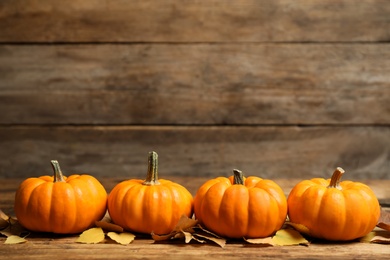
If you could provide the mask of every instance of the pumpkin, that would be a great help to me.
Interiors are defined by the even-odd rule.
[[[228,178],[224,177],[219,177],[206,181],[198,190],[194,199],[194,209],[195,215],[199,222],[209,230],[221,236],[229,238],[257,238],[270,236],[282,227],[286,219],[287,213],[287,202],[283,190],[274,181],[262,179],[258,177],[252,176],[245,178],[240,170],[233,170],[234,174]]]
[[[309,234],[313,237],[327,240],[342,241],[352,240],[366,235],[375,227],[380,216],[380,205],[373,191],[366,185],[360,182],[346,181],[339,182],[345,171],[339,166],[334,172],[330,180],[326,180],[321,178],[316,178],[299,182],[291,191],[288,197],[288,215],[292,223],[303,225],[307,229]]]
[[[58,161],[52,159],[51,163],[54,171],[54,176],[43,176],[36,178],[28,178],[22,182],[16,192],[15,199],[14,210],[17,218],[22,226],[32,231],[57,233],[62,234],[71,234],[81,232],[94,225],[95,221],[101,219],[106,212],[107,198],[107,194],[105,189],[97,179],[89,175],[72,175],[67,177],[62,174]]]
[[[145,180],[137,179],[132,179],[124,181],[116,185],[109,194],[108,201],[108,211],[113,222],[127,230],[134,232],[150,234],[169,234],[174,228],[183,214],[191,218],[193,211],[193,198],[190,192],[184,187],[177,183],[163,179],[158,179],[158,154],[154,151],[149,153],[148,158],[148,168],[147,175]]]

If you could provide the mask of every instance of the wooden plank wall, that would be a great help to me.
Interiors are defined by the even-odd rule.
[[[336,166],[344,167],[350,179],[390,179],[390,2],[386,0],[276,0],[272,1],[256,0],[192,0],[125,0],[112,1],[94,0],[53,1],[2,0],[0,8],[0,177],[25,177],[51,174],[50,159],[58,159],[65,174],[86,172],[99,177],[141,178],[146,173],[147,151],[158,151],[160,175],[196,176],[209,177],[230,175],[233,168],[239,168],[249,175],[257,175],[266,178],[297,178],[328,177]]]

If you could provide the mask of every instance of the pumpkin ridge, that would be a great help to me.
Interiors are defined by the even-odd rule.
[[[305,226],[311,231],[313,230],[313,226],[317,225],[317,226],[322,224],[320,223],[314,223],[314,224],[310,221],[307,220],[311,218],[306,216],[321,216],[319,212],[322,206],[323,198],[324,194],[327,190],[327,185],[324,185],[320,183],[318,184],[313,184],[313,186],[306,187],[306,188],[300,197],[303,198],[317,198],[315,202],[312,203],[314,204],[309,204],[311,206],[307,206],[309,202],[306,201],[308,200],[303,200],[298,203],[299,207],[296,207],[294,210],[303,216],[304,216],[304,218],[300,217],[299,218],[298,224],[301,224]],[[304,210],[306,209],[310,209],[310,212],[305,212]],[[316,219],[320,220],[320,218],[316,217]]]
[[[28,224],[29,228],[35,231],[39,229],[38,227],[41,225],[40,220],[41,219],[36,217],[37,215],[41,215],[46,216],[46,211],[45,213],[41,211],[37,212],[33,209],[35,209],[35,203],[41,204],[42,203],[39,199],[40,195],[40,189],[45,188],[51,194],[48,194],[51,201],[52,197],[51,198],[53,183],[49,182],[42,182],[31,190],[29,198],[27,202],[27,209],[24,214],[31,213],[34,217],[31,218],[31,223]],[[49,220],[47,224],[51,225]],[[45,231],[49,233],[49,230]],[[50,216],[50,210],[49,213],[49,218]],[[22,225],[24,225],[23,222]],[[47,187],[44,186],[49,186]]]
[[[323,238],[327,238],[327,235],[334,240],[338,240],[336,238],[342,236],[345,226],[345,222],[346,214],[345,210],[346,204],[345,197],[342,191],[335,187],[327,188],[322,197],[317,219],[318,223],[317,224],[319,229],[318,234]],[[331,232],[328,231],[331,230]]]
[[[76,198],[73,200],[69,200],[74,202],[72,206],[71,205],[67,205],[75,210],[71,211],[73,212],[73,220],[74,218],[72,229],[73,230],[79,225],[80,221],[80,219],[76,216],[79,216],[79,210],[78,201]],[[73,192],[73,196],[76,197],[77,197],[76,195],[77,193],[76,188],[79,188],[74,185],[70,185],[71,189],[69,189]],[[68,210],[67,215],[68,218],[70,213],[70,212]],[[88,197],[83,192],[82,196],[84,196]]]
[[[245,231],[246,233],[247,226],[241,226],[242,222],[242,219],[248,219],[248,216],[243,216],[242,213],[248,213],[248,207],[247,209],[249,198],[249,194],[248,190],[245,186],[240,184],[236,184],[231,186],[227,188],[223,194],[222,199],[220,205],[219,216],[223,216],[223,220],[219,220],[222,225],[221,229],[226,230],[234,230],[235,235],[231,236],[235,238],[240,238],[245,236]],[[247,201],[244,205],[242,198],[244,191],[246,194]],[[240,201],[234,199],[237,195],[239,193]],[[233,204],[229,207],[224,206],[226,204]],[[226,208],[228,210],[225,212]]]
[[[127,188],[127,189],[118,201],[118,205],[120,203],[127,205],[127,207],[120,207],[121,209],[120,213],[124,222],[122,223],[126,226],[123,228],[129,229],[132,231],[138,231],[137,227],[138,227],[137,223],[139,222],[142,223],[143,218],[145,218],[144,212],[135,210],[140,207],[143,207],[142,202],[144,199],[146,191],[145,186],[141,183],[135,184],[129,187],[128,188],[124,184],[124,188]],[[135,220],[131,222],[131,219],[125,216],[132,216]],[[136,198],[134,198],[133,194],[136,194]],[[134,215],[139,212],[139,215]]]

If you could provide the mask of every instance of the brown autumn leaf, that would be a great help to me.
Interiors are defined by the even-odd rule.
[[[390,231],[390,212],[386,211],[382,208],[381,207],[381,212],[380,217],[378,221],[377,226],[388,231]]]
[[[9,224],[9,219],[8,215],[6,215],[0,208],[0,230],[1,230],[8,227],[10,223]]]
[[[194,231],[193,236],[201,241],[205,242],[203,239],[216,243],[218,245],[223,248],[226,244],[226,239],[222,237],[221,237],[214,233],[204,228],[200,225],[197,225],[194,229]]]
[[[10,217],[7,215],[1,210],[0,211],[0,224],[1,222],[0,234],[1,234],[7,237],[12,236],[19,236],[23,234],[28,235],[29,233],[17,220],[17,219]]]
[[[359,242],[366,243],[388,244],[390,244],[390,233],[386,231],[380,230],[373,230],[375,231],[371,231],[370,233],[363,237],[359,239]]]
[[[97,227],[95,228],[91,228],[87,230],[86,230],[81,234],[80,235],[76,241],[78,243],[94,244],[102,242],[105,238],[105,235],[102,229],[103,228]]]
[[[378,236],[374,236],[371,241],[372,243],[383,244],[390,244],[390,235],[388,234],[384,236],[382,235]]]
[[[98,227],[100,227],[104,230],[108,232],[115,232],[120,233],[124,232],[124,230],[121,226],[114,224],[109,216],[110,215],[106,215],[103,219],[99,221],[95,221],[95,225]]]
[[[160,241],[172,239],[185,237],[185,235],[181,232],[187,232],[192,233],[193,231],[193,227],[197,225],[198,221],[183,215],[179,220],[172,232],[168,234],[160,235],[153,233],[151,234],[153,239],[156,241]]]
[[[286,225],[288,225],[292,227],[297,231],[302,234],[310,236],[311,234],[310,230],[304,225],[296,223],[290,222],[286,222]]]

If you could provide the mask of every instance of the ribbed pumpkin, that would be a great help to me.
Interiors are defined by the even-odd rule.
[[[366,185],[359,182],[345,181],[339,182],[345,170],[339,167],[334,172],[332,178],[327,180],[320,178],[316,178],[309,180],[305,180],[297,184],[291,191],[288,197],[288,214],[291,222],[305,226],[312,237],[337,241],[346,241],[355,239],[363,236],[369,233],[375,227],[380,216],[380,205],[373,191]]]
[[[158,179],[158,154],[155,152],[150,152],[148,158],[148,170],[146,180],[134,179],[124,181],[116,185],[110,193],[108,199],[108,211],[113,222],[130,231],[149,234],[153,233],[158,234],[166,234],[170,233],[178,222],[182,215],[191,217],[193,213],[193,198],[190,192],[184,187],[177,183],[163,179]]]
[[[206,181],[197,191],[194,201],[194,207],[195,215],[199,222],[209,230],[221,236],[229,238],[257,238],[270,236],[282,227],[286,219],[287,211],[287,202],[283,191],[274,181],[262,179],[258,177],[252,176],[245,178],[240,170],[234,170],[234,175],[228,178],[224,177],[220,177]]]
[[[54,176],[43,176],[36,178],[28,178],[21,183],[16,193],[15,198],[14,210],[17,218],[24,227],[32,231],[57,233],[62,234],[68,234],[79,233],[92,226],[96,220],[100,220],[106,212],[107,199],[107,195],[106,191],[99,181],[92,176],[88,175],[72,175],[68,177],[63,176],[59,164],[55,159],[51,161],[54,172]]]

